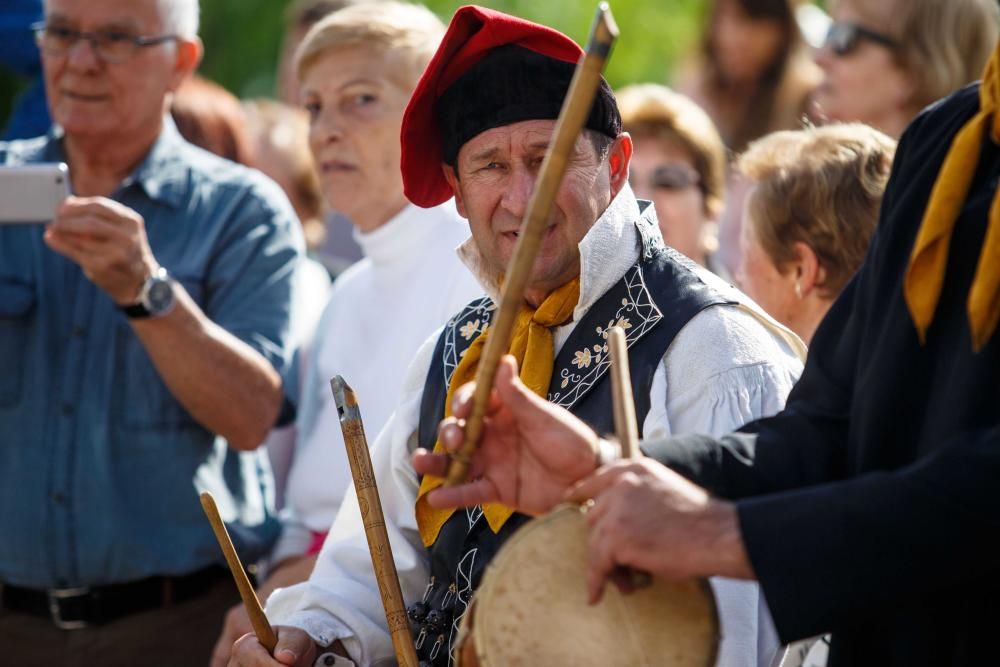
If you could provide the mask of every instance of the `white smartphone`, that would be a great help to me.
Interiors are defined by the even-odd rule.
[[[0,166],[0,224],[47,223],[53,219],[57,209],[70,193],[70,185],[67,165],[63,163],[39,163],[35,164],[14,166]]]

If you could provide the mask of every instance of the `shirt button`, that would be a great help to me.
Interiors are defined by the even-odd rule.
[[[86,331],[85,327],[79,326],[74,326],[71,331],[71,335],[77,338],[81,338],[85,335]]]
[[[62,414],[65,416],[71,416],[74,412],[74,406],[69,403],[64,403],[61,407]]]
[[[64,493],[59,492],[55,492],[51,495],[51,499],[54,504],[61,505],[65,504],[67,499]]]

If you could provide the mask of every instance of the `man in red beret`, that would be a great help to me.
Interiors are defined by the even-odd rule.
[[[928,107],[910,124],[900,140],[876,233],[866,259],[816,331],[803,375],[781,413],[719,438],[696,435],[645,440],[643,459],[597,467],[598,435],[568,412],[538,399],[519,382],[509,358],[500,365],[494,385],[497,397],[472,463],[471,482],[429,494],[435,507],[503,501],[526,512],[541,513],[563,499],[590,499],[589,584],[595,596],[613,568],[625,565],[674,579],[722,574],[760,581],[781,637],[789,642],[830,632],[828,662],[824,642],[806,656],[792,655],[782,665],[919,667],[998,664],[993,634],[1000,620],[1000,493],[1000,261],[1000,47],[998,43],[981,80]],[[424,474],[443,474],[447,457],[421,450],[414,454],[415,469]],[[448,450],[461,445],[462,429],[450,418],[439,430]],[[471,386],[457,392],[456,418],[468,415]]]
[[[469,304],[428,341],[413,362],[396,411],[372,449],[388,529],[419,656],[429,664],[447,665],[460,620],[490,559],[527,517],[498,504],[457,511],[434,509],[425,499],[441,480],[418,477],[409,461],[413,448],[436,446],[438,422],[450,412],[452,390],[473,378],[494,314],[498,291],[581,49],[567,37],[548,28],[479,7],[460,8],[409,102],[402,128],[402,166],[406,196],[420,206],[434,206],[454,196],[459,212],[469,220],[472,237],[458,252],[490,296]],[[738,302],[745,297],[662,243],[653,206],[636,200],[627,182],[632,140],[622,132],[616,101],[604,81],[569,158],[567,174],[557,194],[509,349],[520,363],[520,377],[533,392],[569,410],[600,433],[613,431],[607,336],[612,324],[626,329],[638,417],[645,436],[692,432],[721,433],[779,409],[801,369],[799,340],[765,316]],[[232,665],[312,665],[326,646],[364,666],[392,659],[393,652],[355,498],[349,493],[309,582],[276,592],[268,602],[268,615],[278,627],[279,644],[271,658],[250,634],[236,643]],[[778,644],[755,584],[722,579],[715,581],[724,633],[720,664],[751,667],[769,664]],[[394,326],[391,312],[379,326]]]

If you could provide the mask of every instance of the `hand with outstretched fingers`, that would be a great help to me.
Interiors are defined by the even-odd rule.
[[[563,408],[554,405],[530,391],[518,378],[517,364],[513,357],[505,356],[498,367],[481,439],[472,458],[467,482],[451,488],[438,488],[428,494],[427,501],[434,507],[472,506],[492,502],[500,502],[520,512],[535,515],[547,512],[562,500],[565,493],[573,484],[594,471],[597,465],[598,437],[587,425]],[[443,421],[439,428],[439,439],[448,452],[458,451],[462,445],[464,418],[471,413],[475,383],[470,383],[456,390],[453,406],[453,416]],[[450,459],[447,454],[418,449],[413,454],[413,466],[419,474],[444,477]]]

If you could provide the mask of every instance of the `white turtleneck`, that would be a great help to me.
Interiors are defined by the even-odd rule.
[[[357,394],[369,443],[373,443],[395,406],[407,368],[423,342],[451,316],[483,292],[456,256],[455,248],[469,237],[468,225],[450,202],[429,210],[410,205],[385,224],[366,234],[355,232],[355,237],[366,256],[336,279],[318,326],[303,390],[297,426],[299,435],[287,483],[286,504],[282,514],[286,528],[273,554],[272,562],[304,552],[311,538],[310,531],[322,532],[329,529],[351,480],[337,412],[328,385],[333,375],[341,375]]]

